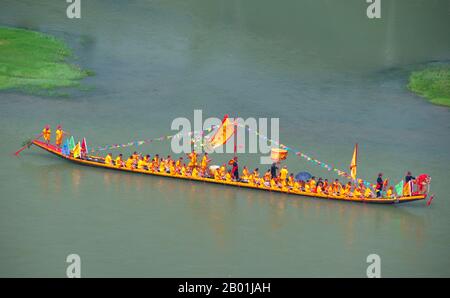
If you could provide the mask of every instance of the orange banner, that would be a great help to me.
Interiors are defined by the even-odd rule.
[[[235,123],[231,122],[228,117],[228,115],[225,115],[223,119],[222,123],[218,128],[216,133],[214,134],[209,142],[209,146],[212,148],[216,148],[226,143],[230,137],[232,137],[235,132]]]

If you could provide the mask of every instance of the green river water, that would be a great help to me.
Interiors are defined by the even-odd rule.
[[[94,71],[96,75],[83,81],[88,90],[68,90],[70,97],[46,97],[7,91],[0,92],[0,276],[66,276],[66,255],[75,253],[81,256],[82,277],[201,277],[366,277],[366,257],[372,253],[380,254],[382,277],[450,276],[450,199],[448,182],[450,169],[449,109],[433,105],[409,92],[406,87],[409,72],[429,62],[450,60],[450,3],[444,0],[382,0],[382,19],[370,21],[366,15],[366,0],[248,1],[143,1],[82,1],[82,19],[76,20],[66,18],[66,1],[0,0],[0,25],[33,29],[63,38],[74,50],[73,62]],[[313,199],[109,171],[70,164],[36,148],[24,151],[19,159],[12,155],[24,140],[36,134],[48,123],[54,127],[59,123],[78,138],[85,136],[91,145],[121,143],[173,134],[169,126],[175,117],[193,118],[193,109],[202,109],[204,117],[221,117],[226,113],[243,117],[279,117],[281,142],[344,169],[348,168],[354,143],[360,143],[359,176],[374,181],[379,170],[396,182],[410,169],[414,174],[427,173],[432,176],[432,191],[437,196],[429,208],[422,202],[391,206],[359,204]],[[321,177],[329,173],[291,155],[287,162],[291,171],[307,170]],[[142,152],[169,154],[169,142],[139,147]],[[253,154],[241,154],[241,164],[257,165],[258,156]],[[226,160],[225,156],[213,155],[214,160]]]

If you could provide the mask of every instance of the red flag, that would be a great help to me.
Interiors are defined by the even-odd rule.
[[[85,138],[83,138],[81,145],[81,151],[84,153],[88,153],[87,143]]]

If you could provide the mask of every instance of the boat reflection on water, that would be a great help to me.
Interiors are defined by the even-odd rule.
[[[367,228],[375,234],[381,233],[387,229],[395,229],[401,237],[414,240],[420,246],[424,241],[424,232],[430,224],[428,218],[413,212],[415,205],[424,203],[418,202],[408,206],[376,205],[361,204],[287,195],[278,193],[260,192],[249,189],[238,189],[219,185],[169,179],[163,177],[139,175],[91,168],[85,169],[68,164],[53,164],[42,166],[35,166],[39,176],[41,192],[60,194],[67,192],[67,188],[77,196],[84,184],[95,185],[96,195],[91,197],[99,196],[98,189],[110,196],[121,196],[121,200],[140,200],[144,202],[161,201],[173,208],[187,207],[182,210],[191,210],[194,223],[202,226],[206,225],[211,228],[213,237],[219,249],[226,249],[232,243],[237,229],[244,228],[256,233],[261,228],[273,235],[291,227],[292,223],[299,222],[298,231],[308,228],[301,225],[306,219],[310,222],[318,221],[317,232],[320,233],[320,227],[332,227],[340,233],[348,249],[357,241],[359,227],[365,224],[365,218],[374,218],[375,225]],[[249,226],[247,214],[254,218],[256,212],[258,217],[253,224],[260,224],[261,216],[267,216],[259,227]]]

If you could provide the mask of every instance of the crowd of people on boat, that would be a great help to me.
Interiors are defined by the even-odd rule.
[[[182,157],[175,159],[170,156],[162,157],[156,154],[152,157],[149,155],[142,155],[136,152],[126,158],[121,154],[114,158],[110,152],[104,159],[104,163],[111,166],[133,170],[139,170],[169,174],[170,175],[190,177],[195,178],[205,178],[228,182],[239,182],[247,184],[254,187],[269,188],[275,190],[311,193],[322,195],[338,196],[360,198],[366,198],[383,197],[390,198],[395,195],[393,186],[387,186],[380,173],[378,177],[376,187],[372,188],[365,185],[363,181],[359,179],[356,183],[348,182],[344,183],[337,179],[330,181],[325,178],[312,176],[310,179],[302,180],[295,179],[294,173],[290,173],[286,165],[279,167],[279,163],[273,163],[272,166],[261,174],[259,168],[251,169],[245,166],[239,172],[238,159],[236,156],[228,162],[218,166],[209,166],[211,161],[207,152],[200,157],[198,153],[194,152],[187,154],[187,160]],[[414,179],[409,172],[409,176]]]
[[[280,168],[280,164],[275,162],[264,173],[260,173],[259,168],[251,169],[244,166],[241,173],[239,172],[238,158],[236,157],[220,166],[210,166],[211,160],[206,152],[200,157],[197,152],[186,153],[187,161],[182,157],[175,159],[169,155],[165,158],[156,153],[153,157],[149,155],[143,155],[135,152],[126,158],[121,153],[114,157],[111,152],[104,157],[91,157],[82,153],[78,158],[100,162],[110,166],[132,170],[140,170],[155,173],[163,173],[176,176],[213,179],[218,181],[246,183],[250,186],[284,191],[310,193],[321,195],[361,198],[378,198],[382,197],[389,198],[395,196],[394,187],[388,185],[387,181],[383,179],[383,174],[379,173],[374,187],[368,186],[360,178],[355,182],[342,182],[337,179],[330,181],[325,178],[312,176],[307,179],[295,179],[294,173],[290,173],[286,165]],[[61,147],[63,137],[65,133],[59,124],[56,131],[56,146]],[[50,127],[46,125],[41,134],[48,145],[51,135]],[[417,179],[408,171],[405,178],[406,184]]]

